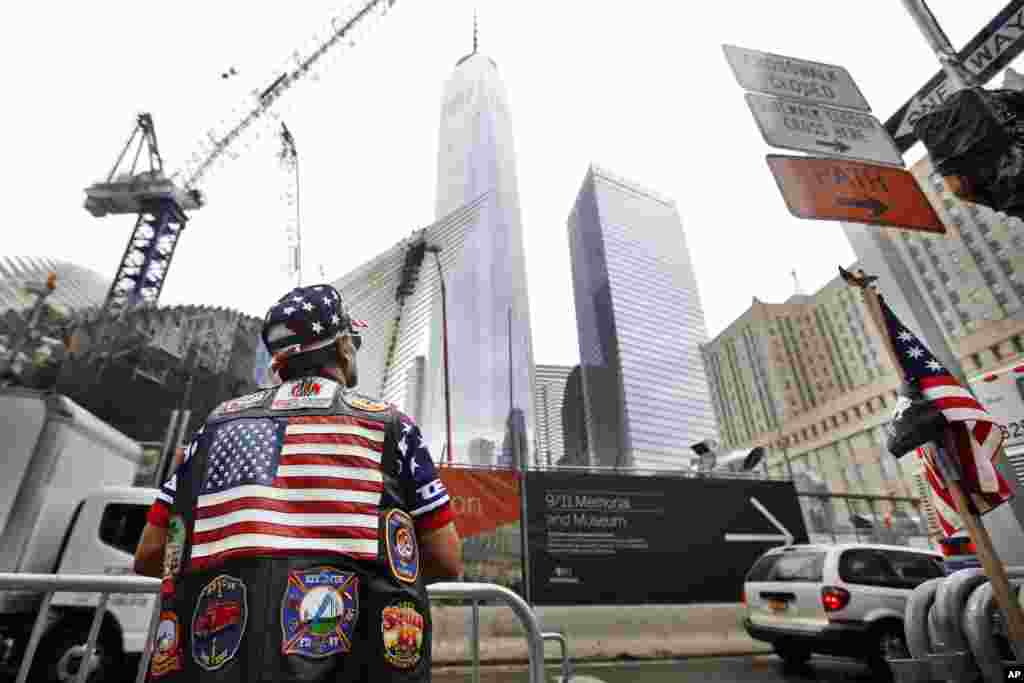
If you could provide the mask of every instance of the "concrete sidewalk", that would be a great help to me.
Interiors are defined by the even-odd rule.
[[[771,645],[750,639],[742,628],[743,606],[739,604],[708,604],[704,605],[673,605],[536,607],[543,631],[561,631],[567,638],[572,661],[605,660],[625,658],[662,658],[759,654],[772,652]],[[524,631],[509,608],[495,606],[480,607],[480,660],[490,664],[528,661]],[[433,607],[434,638],[433,658],[436,665],[464,663],[470,661],[471,607]],[[558,646],[553,643],[546,645],[547,659],[557,661],[560,655]]]

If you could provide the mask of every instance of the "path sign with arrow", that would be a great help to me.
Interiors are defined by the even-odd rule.
[[[799,218],[859,222],[943,234],[946,228],[912,174],[904,169],[832,158],[767,155],[766,159],[791,213]]]
[[[747,92],[746,101],[766,142],[775,147],[814,153],[826,153],[839,157],[903,166],[903,159],[886,130],[876,118],[866,113]]]

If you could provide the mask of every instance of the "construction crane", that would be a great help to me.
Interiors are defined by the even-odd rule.
[[[105,300],[104,312],[116,317],[125,310],[143,304],[155,305],[161,291],[166,273],[187,218],[185,210],[199,209],[204,202],[199,190],[186,190],[178,186],[165,175],[154,126],[150,113],[138,115],[136,125],[106,179],[86,188],[85,208],[94,216],[137,214],[135,227]],[[149,167],[140,171],[139,160],[145,150]],[[134,144],[135,150],[129,167],[121,167]]]
[[[179,239],[188,220],[186,212],[201,208],[206,201],[197,186],[237,145],[246,130],[265,115],[285,92],[309,75],[326,54],[342,46],[354,47],[357,32],[368,29],[394,5],[395,0],[360,0],[331,21],[331,31],[327,40],[320,41],[305,58],[296,50],[294,66],[276,77],[269,86],[255,95],[255,103],[249,102],[243,107],[244,115],[221,132],[209,131],[206,142],[182,171],[167,176],[164,172],[152,118],[145,113],[139,115],[132,134],[107,178],[86,188],[85,208],[94,216],[133,214],[137,216],[135,226],[103,306],[101,317],[108,319],[120,318],[126,311],[139,306],[156,306]],[[133,144],[137,145],[131,165],[119,173],[127,153]],[[138,161],[144,150],[147,154],[149,169],[137,171]]]

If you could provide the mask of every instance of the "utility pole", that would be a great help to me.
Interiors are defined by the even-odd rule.
[[[924,0],[902,0],[903,5],[914,21],[938,59],[949,80],[955,91],[962,90],[976,85],[975,80],[972,75],[961,63],[954,48]]]
[[[939,362],[943,364],[965,388],[969,388],[965,374],[946,338],[946,334],[930,309],[912,274],[899,253],[896,244],[886,231],[872,227],[844,224],[844,232],[858,256],[859,267],[876,272],[883,280],[892,282],[893,290],[887,300],[907,323],[917,323],[919,335]],[[923,0],[900,0],[935,54],[955,90],[973,86],[973,77],[961,64],[948,38]],[[875,254],[881,259],[876,264],[871,257]],[[900,311],[902,301],[907,310]]]

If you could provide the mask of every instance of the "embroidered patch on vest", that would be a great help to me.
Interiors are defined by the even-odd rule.
[[[388,410],[389,405],[386,403],[375,401],[359,396],[346,396],[344,400],[352,407],[367,412],[382,412]]]
[[[171,515],[168,526],[167,538],[165,546],[163,575],[163,579],[172,579],[177,576],[180,571],[186,533],[184,521],[182,515]]]
[[[319,567],[310,569],[290,572],[287,587],[281,604],[282,644],[282,654],[287,655],[293,654],[313,658],[322,658],[351,651],[354,631],[358,620],[359,608],[359,578],[354,573],[340,571],[330,567]]]
[[[407,669],[414,668],[421,658],[424,633],[425,620],[413,601],[401,601],[385,608],[382,613],[382,634],[385,660],[396,668]]]
[[[322,409],[331,407],[340,385],[334,381],[318,377],[310,377],[283,383],[277,390],[271,406],[271,410],[290,410],[316,408]]]
[[[192,644],[191,649],[192,657],[198,666],[207,671],[214,671],[220,669],[237,655],[245,630],[247,618],[246,586],[241,580],[225,575],[220,575],[208,583],[199,594],[191,624]]]
[[[386,535],[386,545],[389,564],[394,576],[401,581],[408,583],[415,583],[419,573],[419,552],[412,518],[406,513],[400,510],[394,509],[389,511],[385,519]]]
[[[270,392],[265,390],[229,400],[221,404],[211,413],[211,417],[238,412],[249,409],[262,404]]]
[[[183,662],[180,624],[176,612],[165,610],[160,612],[160,620],[156,631],[155,644],[151,660],[151,676],[156,677],[183,670]]]

